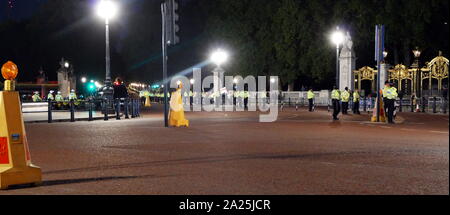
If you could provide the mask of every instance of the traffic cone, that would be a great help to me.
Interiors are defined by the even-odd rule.
[[[420,108],[418,104],[416,104],[416,108],[415,112],[418,113],[420,112]]]
[[[380,101],[380,117],[379,115],[380,122],[386,122],[385,112],[383,106],[383,101]],[[377,122],[377,102],[379,101],[376,101],[375,104],[373,111],[373,116],[372,114],[371,122]],[[377,98],[376,100],[378,100]]]
[[[7,189],[13,185],[18,185],[27,184],[38,185],[42,183],[41,169],[31,163],[31,159],[29,151],[27,139],[20,104],[19,93],[14,90],[14,80],[18,73],[17,66],[11,62],[7,62],[2,68],[2,75],[8,81],[5,81],[5,91],[0,92],[0,189]]]
[[[148,96],[146,96],[145,105],[145,107],[151,107],[150,97]]]

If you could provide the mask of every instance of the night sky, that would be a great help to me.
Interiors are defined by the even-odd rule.
[[[32,15],[34,11],[38,8],[40,4],[46,1],[47,0],[0,0],[1,4],[0,5],[0,20],[4,20],[8,18],[8,17],[12,19],[19,20],[25,18],[27,18]],[[9,6],[12,5],[12,8]]]

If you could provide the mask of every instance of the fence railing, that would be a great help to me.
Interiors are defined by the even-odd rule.
[[[140,117],[141,108],[142,104],[140,99],[87,99],[85,100],[55,101],[50,101],[35,103],[22,103],[22,113],[24,114],[24,118],[30,118],[31,120],[24,119],[27,121],[43,121],[42,118],[43,114],[46,115],[47,121],[48,123],[52,123],[55,119],[55,114],[59,120],[74,122],[81,119],[91,121],[98,119],[102,119],[106,121],[113,117],[117,120],[119,120],[123,117],[126,119]],[[80,115],[85,117],[76,117]],[[40,120],[32,120],[35,118]]]

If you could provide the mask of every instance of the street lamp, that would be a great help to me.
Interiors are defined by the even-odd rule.
[[[336,85],[339,89],[339,52],[340,44],[344,42],[344,35],[339,29],[339,27],[337,27],[335,32],[331,35],[331,40],[335,45],[336,43]]]
[[[190,84],[194,85],[193,84],[195,83],[195,79],[190,79]]]
[[[224,79],[224,71],[221,67],[221,65],[228,61],[229,56],[227,52],[221,49],[218,49],[212,53],[210,57],[210,61],[216,64],[217,68],[215,69],[214,69],[213,73],[218,73],[218,77],[216,78],[214,78],[214,93],[216,93],[221,89],[223,84],[222,83]],[[219,99],[220,103],[222,98],[220,95]]]
[[[219,67],[228,60],[228,53],[220,49],[217,50],[211,54],[210,60]]]
[[[415,90],[419,93],[418,97],[421,98],[423,92],[422,91],[423,87],[422,86],[421,72],[420,68],[419,59],[421,55],[421,52],[417,46],[415,49],[415,50],[412,51],[415,58],[414,67],[416,67],[416,87],[418,87],[419,88]]]
[[[69,61],[68,63],[67,60],[64,64],[64,66],[67,70],[70,66]]]
[[[81,80],[81,81],[83,84],[87,82],[87,78],[86,77],[82,77]]]
[[[109,31],[109,20],[113,19],[117,14],[118,12],[118,8],[116,4],[112,1],[108,0],[102,0],[98,3],[97,8],[97,15],[105,20],[105,32],[106,38],[105,36],[106,50],[106,72],[105,85],[104,92],[105,90],[104,97],[107,98],[111,98],[112,96],[111,78],[110,63]]]

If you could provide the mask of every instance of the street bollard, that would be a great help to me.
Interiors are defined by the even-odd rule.
[[[129,110],[129,99],[127,98],[125,98],[124,103],[125,119],[129,119],[130,118],[129,116],[129,112],[128,114]]]
[[[75,113],[74,106],[74,101],[72,100],[70,100],[70,111],[71,117],[70,122],[75,122],[75,115],[74,111]]]
[[[89,117],[88,121],[93,121],[93,100],[91,99],[88,100],[89,110]]]
[[[288,98],[288,107],[291,107],[291,98]]]
[[[50,99],[48,102],[48,123],[52,123],[52,102]]]
[[[107,105],[108,100],[106,97],[103,101],[103,105],[104,117],[104,121],[108,121],[109,120],[108,116],[108,112]]]
[[[437,98],[435,97],[433,97],[433,106],[432,104],[433,113],[437,113]]]
[[[415,100],[411,99],[410,106],[410,111],[413,112],[414,112],[414,102],[413,101]]]
[[[115,104],[116,115],[116,120],[121,120],[120,115],[120,99],[116,98],[115,101],[116,106]]]

